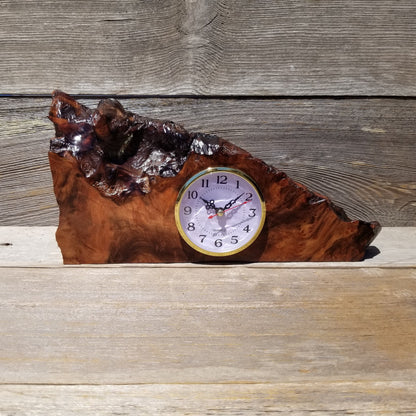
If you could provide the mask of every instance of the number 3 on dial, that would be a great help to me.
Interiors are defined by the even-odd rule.
[[[240,170],[224,167],[208,168],[200,172],[187,181],[179,192],[175,206],[175,222],[181,236],[189,245],[199,252],[213,256],[225,256],[234,254],[243,250],[253,243],[259,235],[264,224],[266,213],[265,204],[260,190],[253,180]]]

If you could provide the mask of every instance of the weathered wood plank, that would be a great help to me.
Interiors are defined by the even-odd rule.
[[[205,1],[180,0],[155,2],[130,0],[115,2],[107,0],[81,1],[68,0],[57,2],[46,0],[31,2],[19,0],[1,2],[0,14],[2,46],[0,50],[0,93],[48,93],[51,89],[60,88],[70,93],[109,94],[299,95],[416,95],[416,67],[414,63],[416,7],[413,0],[359,0],[352,2],[329,0],[314,2],[308,0],[272,1],[227,0]]]
[[[233,384],[174,385],[158,384],[154,385],[102,386],[52,386],[2,385],[0,391],[0,413],[9,416],[32,416],[58,414],[63,416],[116,415],[191,415],[268,415],[272,414],[309,415],[328,415],[365,414],[414,415],[414,404],[416,400],[415,383],[402,381],[390,382],[359,381],[355,382],[316,382],[310,383],[306,380],[302,383]]]
[[[294,179],[313,190],[327,195],[352,217],[369,221],[377,220],[384,226],[416,226],[416,181],[414,116],[416,112],[416,100],[385,99],[349,100],[320,99],[314,100],[273,99],[267,100],[167,99],[126,99],[121,102],[128,109],[150,117],[169,119],[184,125],[189,130],[217,134],[249,151],[254,155],[281,169]],[[57,225],[58,216],[47,158],[49,140],[54,134],[52,124],[46,118],[51,100],[47,99],[33,99],[1,98],[0,103],[0,142],[2,150],[0,157],[0,225]],[[81,100],[88,105],[95,106],[98,100]]]
[[[188,265],[164,266],[76,267],[19,267],[27,261],[39,266],[59,255],[53,240],[54,227],[0,227],[0,284],[2,291],[0,306],[0,413],[12,416],[50,414],[74,415],[107,414],[145,415],[222,414],[230,415],[283,413],[292,414],[414,414],[416,366],[414,360],[416,277],[415,262],[416,228],[384,229],[376,241],[384,260],[374,263],[372,258],[359,264],[297,264],[233,266],[228,267]],[[19,249],[13,267],[4,267],[4,250]]]
[[[56,227],[51,226],[41,227],[20,227],[0,226],[0,266],[29,266],[62,265],[63,262],[61,253],[55,238]]]
[[[63,264],[61,253],[55,239],[56,227],[49,226],[43,227],[26,227],[0,226],[0,267],[20,267],[57,266]],[[398,227],[392,228],[384,227],[369,248],[367,257],[361,262],[352,262],[346,263],[338,262],[312,263],[308,262],[278,263],[262,263],[261,267],[279,268],[322,267],[358,267],[416,267],[416,227]],[[181,267],[185,270],[194,265],[190,264],[172,264],[171,267]],[[141,264],[136,267],[158,267],[151,264]],[[246,267],[256,267],[255,264]]]
[[[416,270],[412,268],[346,268],[252,269],[241,266],[229,267],[190,267],[185,274],[182,268],[160,267],[154,269],[133,267],[115,267],[1,268],[2,300],[0,306],[0,382],[4,384],[86,384],[197,383],[308,383],[364,382],[415,382],[416,372],[414,341],[416,337],[415,303],[416,293]]]

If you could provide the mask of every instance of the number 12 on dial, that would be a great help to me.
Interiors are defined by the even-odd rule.
[[[224,167],[217,167],[204,170],[195,175],[185,183],[178,195],[175,206],[175,222],[181,236],[189,245],[199,252],[213,256],[225,256],[234,254],[243,250],[253,243],[259,235],[264,224],[266,213],[265,204],[262,194],[255,182],[245,173],[236,169]]]

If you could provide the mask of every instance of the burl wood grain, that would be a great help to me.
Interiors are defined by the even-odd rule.
[[[189,132],[172,122],[153,120],[125,111],[117,100],[102,100],[96,110],[91,110],[60,91],[55,91],[49,118],[55,123],[56,136],[51,142],[49,157],[55,193],[60,210],[59,226],[56,235],[65,263],[179,262],[200,261],[217,261],[217,258],[197,253],[182,240],[175,225],[174,206],[178,192],[185,182],[196,173],[210,166],[227,166],[243,170],[256,181],[263,193],[267,209],[265,227],[256,242],[242,252],[220,260],[226,261],[354,261],[362,259],[368,246],[380,230],[378,222],[351,221],[341,208],[334,206],[325,196],[310,192],[306,187],[293,181],[283,172],[251,156],[248,152],[218,137]]]

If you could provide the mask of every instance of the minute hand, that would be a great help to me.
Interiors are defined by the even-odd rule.
[[[224,206],[223,210],[225,211],[233,206],[242,195],[244,195],[244,193],[241,194],[237,197],[234,199],[230,201]]]

